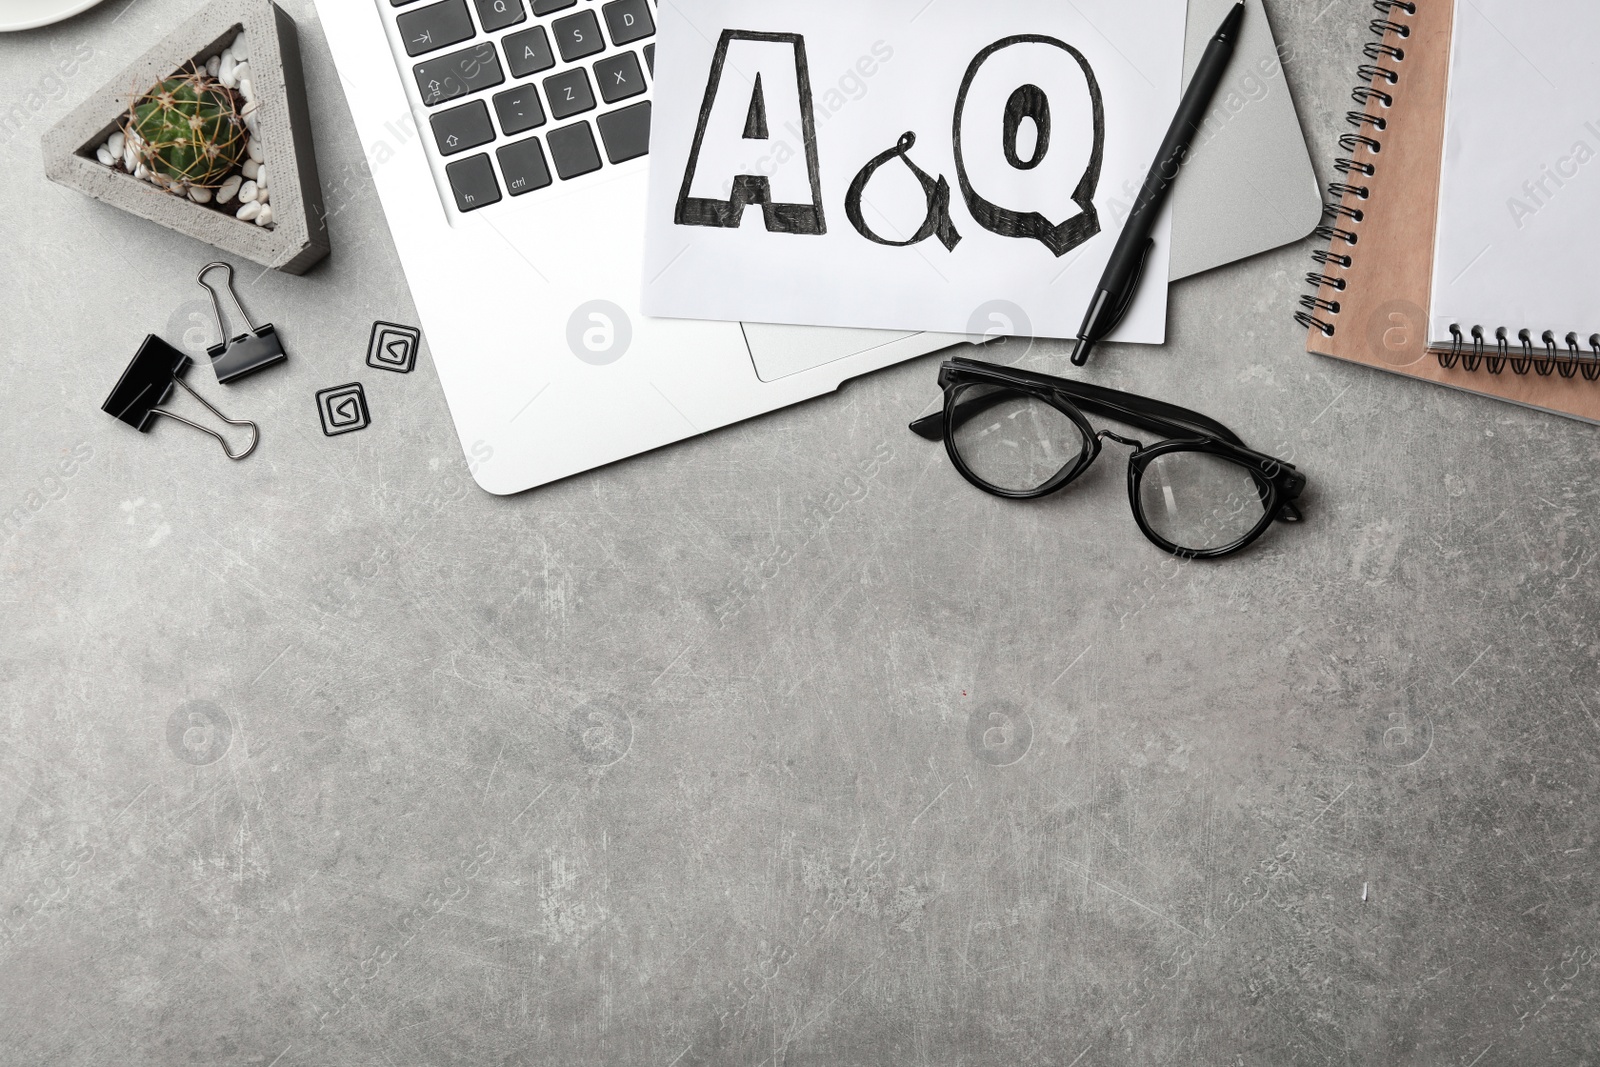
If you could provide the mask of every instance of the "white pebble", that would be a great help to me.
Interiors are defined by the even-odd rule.
[[[250,159],[258,163],[265,163],[264,153],[259,138],[255,137],[251,137],[248,142],[247,147],[247,153]]]
[[[236,213],[236,217],[245,221],[251,221],[258,217],[259,213],[263,210],[265,206],[253,202],[243,204]]]
[[[114,166],[116,159],[105,144],[96,148],[96,157],[101,164],[107,167]]]
[[[142,163],[138,163],[135,172],[135,177],[141,180],[149,180],[151,175],[146,165]]]
[[[220,56],[213,56],[208,59],[205,65],[205,69],[210,76],[214,78],[218,75],[220,67]]]
[[[255,95],[253,81],[248,78],[242,78],[239,82],[239,92],[245,99],[247,103],[253,103],[255,100]]]
[[[268,169],[265,164],[261,164],[258,169],[258,173],[255,179],[259,188],[265,190],[268,186]]]
[[[248,203],[256,200],[258,195],[259,189],[255,181],[245,181],[242,185],[239,191],[239,198],[242,203]]]
[[[123,154],[126,142],[125,136],[120,129],[112,133],[107,141],[106,146],[111,155],[116,156],[120,156]]]
[[[231,45],[230,49],[238,61],[247,61],[250,55],[245,33],[241,32],[234,40]]]
[[[265,205],[270,198],[270,190],[264,187],[258,185],[256,197],[256,201]]]
[[[233,88],[237,84],[235,74],[236,60],[231,50],[225,50],[220,57],[219,66],[217,77],[226,87]]]
[[[237,60],[234,71],[234,78],[237,85],[241,91],[243,86],[250,76],[250,68],[248,63],[241,60]]]
[[[137,170],[139,164],[134,146],[131,142],[125,144],[122,156],[122,160],[125,168],[130,174]]]
[[[253,110],[250,113],[243,116],[244,123],[249,134],[254,137],[259,135],[259,122],[258,113]]]
[[[267,204],[262,204],[258,215],[255,220],[257,224],[264,227],[270,225],[273,217],[271,205]]]
[[[242,173],[244,178],[259,182],[258,176],[262,166],[261,164],[252,159],[246,159],[241,168]]]
[[[227,178],[218,189],[216,196],[218,203],[227,203],[235,197],[241,188],[242,180],[237,174]]]
[[[188,191],[188,197],[196,203],[205,204],[210,202],[213,195],[212,190],[197,186],[193,186]]]

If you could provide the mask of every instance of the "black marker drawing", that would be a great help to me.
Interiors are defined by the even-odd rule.
[[[1042,162],[1048,150],[1051,129],[1048,96],[1037,86],[1025,83],[1010,96],[1005,110],[1002,145],[1008,164],[1019,170],[1032,170]],[[1020,160],[1017,149],[1017,139],[1021,122],[1025,117],[1034,121],[1036,132],[1036,142],[1031,158],[1026,161]]]
[[[899,140],[896,146],[874,157],[857,175],[849,188],[846,199],[846,212],[853,225],[862,236],[876,243],[893,247],[905,247],[917,244],[936,234],[949,252],[953,251],[962,238],[955,228],[949,214],[950,186],[942,175],[936,180],[910,160],[908,153],[916,142],[915,132],[908,131]],[[862,201],[867,186],[878,169],[897,157],[902,160],[919,182],[926,198],[927,210],[922,225],[909,240],[893,241],[882,238],[868,227],[862,212]]]
[[[958,94],[953,120],[953,146],[958,179],[967,206],[975,221],[987,230],[1002,236],[1039,240],[1058,257],[1090,240],[1100,232],[1098,213],[1092,201],[1102,169],[1105,130],[1103,101],[1097,78],[1083,53],[1058,39],[1036,35],[1019,35],[1001,39],[978,53],[967,70]],[[1089,163],[1071,198],[1083,213],[1056,225],[1039,212],[1020,212],[1005,208],[982,197],[970,181],[964,161],[961,128],[968,93],[982,65],[1002,49],[1020,44],[1045,44],[1064,50],[1075,59],[1086,78],[1092,106],[1093,142]],[[1012,94],[1006,108],[1002,145],[1008,163],[1018,170],[1030,170],[1041,164],[1049,148],[1050,131],[1049,104],[1044,92],[1029,83]],[[1022,118],[1033,118],[1038,137],[1030,160],[1022,161],[1017,154],[1017,134]]]
[[[762,74],[758,71],[742,137],[751,140],[768,140],[770,136],[768,128],[764,95],[762,84]]]
[[[797,34],[731,30],[723,30],[715,53],[693,143],[674,216],[675,224],[727,228],[740,227],[747,204],[761,204],[765,228],[770,232],[810,235],[826,234],[812,93],[803,36]],[[690,196],[708,126],[722,83],[722,76],[730,45],[733,41],[755,41],[785,44],[792,46],[812,203],[774,203],[769,178],[762,175],[733,175],[728,200]],[[743,133],[748,140],[753,132],[766,133],[765,99],[758,79]]]

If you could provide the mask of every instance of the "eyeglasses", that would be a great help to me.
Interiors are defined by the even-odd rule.
[[[1056,493],[1090,469],[1107,439],[1135,448],[1129,460],[1129,496],[1134,517],[1145,536],[1158,547],[1182,558],[1221,558],[1253,544],[1275,521],[1298,522],[1303,517],[1295,502],[1308,482],[1290,463],[1248,449],[1237,435],[1216,420],[1175,405],[1063,378],[961,358],[943,363],[938,380],[946,398],[943,410],[913,422],[910,430],[929,440],[943,439],[952,463],[969,482],[988,493],[1008,499],[1036,499]],[[1086,411],[1164,436],[1152,445],[1091,426]]]

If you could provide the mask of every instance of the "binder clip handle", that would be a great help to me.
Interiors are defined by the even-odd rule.
[[[233,271],[231,265],[225,262],[218,261],[207,264],[199,271],[196,277],[197,282],[207,291],[212,301],[219,337],[226,337],[223,315],[216,289],[207,283],[205,279],[207,274],[214,269],[223,269],[226,273],[226,280],[224,284],[240,320],[246,325],[250,333],[257,333],[257,328],[242,305],[233,286]]]
[[[175,378],[174,382],[188,393],[221,421],[230,425],[248,427],[251,433],[250,445],[236,454],[230,447],[225,437],[210,428],[203,426],[175,413],[159,408],[153,409],[153,413],[168,417],[193,428],[212,437],[219,442],[227,458],[234,461],[243,460],[254,452],[259,442],[259,427],[253,422],[246,420],[234,420],[225,416],[180,378]]]
[[[207,264],[197,274],[196,281],[210,296],[217,325],[219,341],[207,350],[220,384],[228,384],[286,359],[286,354],[272,324],[257,327],[245,310],[233,284],[233,270],[230,264],[218,261]],[[239,318],[246,329],[229,339],[217,290],[206,281],[207,273],[219,268],[226,272],[225,286]]]

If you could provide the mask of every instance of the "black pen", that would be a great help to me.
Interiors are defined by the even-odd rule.
[[[1071,358],[1075,366],[1085,365],[1093,345],[1110,333],[1122,319],[1134,297],[1154,240],[1150,236],[1168,192],[1182,165],[1232,57],[1245,11],[1242,1],[1229,11],[1204,53],[1115,246],[1082,325]]]

